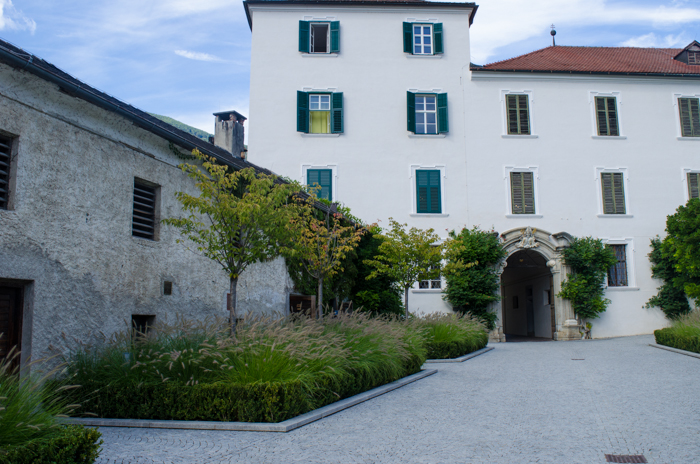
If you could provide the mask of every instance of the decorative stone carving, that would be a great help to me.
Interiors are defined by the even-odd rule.
[[[522,236],[518,244],[517,243],[517,248],[525,249],[529,249],[534,248],[539,246],[536,240],[533,230],[530,226],[526,226],[528,227],[522,231]]]

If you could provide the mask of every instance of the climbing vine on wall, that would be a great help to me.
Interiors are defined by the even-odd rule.
[[[651,244],[652,250],[649,254],[649,259],[652,266],[652,277],[663,280],[662,285],[658,289],[658,293],[649,300],[645,306],[647,308],[658,307],[665,313],[668,318],[673,319],[690,312],[691,308],[685,293],[683,275],[676,268],[676,260],[668,241],[662,241],[658,236],[651,240]]]
[[[562,290],[557,296],[570,300],[574,310],[579,317],[589,319],[596,318],[607,309],[610,302],[604,295],[604,285],[606,275],[610,267],[617,263],[617,259],[612,249],[606,247],[601,240],[589,237],[574,238],[570,246],[563,251],[564,262],[572,268],[572,274],[562,284]]]

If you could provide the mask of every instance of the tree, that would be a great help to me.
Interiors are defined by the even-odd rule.
[[[373,259],[365,260],[364,263],[375,268],[366,279],[372,279],[383,275],[398,283],[404,290],[404,305],[406,318],[408,318],[408,296],[409,290],[417,281],[435,279],[440,277],[442,254],[442,245],[437,244],[439,237],[432,228],[424,230],[413,227],[409,230],[405,230],[408,224],[402,224],[390,218],[390,231],[382,235],[383,241],[378,248],[378,255]]]
[[[449,239],[445,244],[446,263],[444,274],[447,283],[443,298],[451,304],[455,310],[462,312],[469,312],[486,324],[489,331],[494,328],[497,315],[488,311],[490,304],[499,300],[498,290],[500,285],[496,265],[502,261],[506,253],[499,241],[497,234],[481,230],[476,227],[472,229],[463,229],[457,234],[454,230],[449,233]]]
[[[344,271],[342,265],[346,255],[354,250],[364,232],[363,228],[345,218],[334,204],[323,210],[316,207],[317,198],[312,194],[305,200],[300,201],[299,215],[290,223],[291,239],[284,252],[292,259],[296,258],[309,275],[317,281],[317,296],[318,306],[317,317],[322,319],[323,311],[323,288],[324,280]]]
[[[573,308],[577,315],[583,318],[592,319],[596,318],[607,309],[610,301],[604,297],[605,288],[604,284],[606,275],[611,266],[617,264],[617,259],[613,250],[603,244],[601,240],[590,237],[574,238],[569,247],[564,249],[562,253],[565,263],[572,268],[573,273],[562,284],[559,296],[570,300]]]
[[[674,319],[692,311],[685,293],[683,274],[676,269],[676,260],[672,249],[667,240],[662,241],[658,236],[651,240],[652,251],[648,254],[651,265],[652,277],[663,280],[662,284],[658,290],[658,294],[652,297],[645,305],[646,308],[659,307],[669,319]]]
[[[678,207],[676,213],[667,217],[666,229],[667,235],[663,242],[662,249],[665,254],[673,257],[675,270],[677,271],[679,279],[677,283],[682,285],[687,295],[696,300],[700,300],[700,199],[690,199],[686,205]]]
[[[200,195],[196,196],[183,192],[177,192],[176,197],[182,205],[184,211],[191,214],[187,217],[163,219],[163,223],[177,227],[182,235],[192,243],[197,252],[219,263],[230,277],[230,298],[228,302],[231,330],[235,333],[237,283],[242,272],[251,264],[272,259],[279,255],[281,241],[287,233],[287,227],[293,214],[294,205],[287,200],[301,188],[297,185],[279,182],[275,176],[256,173],[252,167],[237,171],[218,163],[214,158],[193,150],[193,156],[201,161],[201,166],[184,163],[179,166],[190,178],[194,179]],[[186,241],[178,238],[179,243]]]

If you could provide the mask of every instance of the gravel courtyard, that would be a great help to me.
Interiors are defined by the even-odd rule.
[[[489,463],[563,463],[606,463],[605,454],[644,455],[648,463],[693,464],[700,462],[700,359],[650,347],[652,335],[602,340],[566,342],[530,342],[493,344],[494,350],[462,363],[429,364],[439,373],[288,433],[240,432],[110,428],[100,428],[105,442],[98,463]]]

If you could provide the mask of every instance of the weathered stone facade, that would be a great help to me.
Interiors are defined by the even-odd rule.
[[[52,347],[64,353],[73,345],[72,339],[94,343],[100,334],[110,334],[126,327],[134,314],[156,316],[156,320],[172,321],[177,315],[198,319],[213,316],[226,317],[225,305],[228,277],[218,264],[191,251],[175,240],[180,236],[176,229],[160,224],[156,241],[133,237],[131,228],[135,178],[159,185],[159,218],[182,214],[174,194],[181,190],[196,195],[194,184],[177,166],[182,160],[173,154],[167,140],[137,126],[126,118],[63,92],[56,85],[27,72],[0,63],[0,132],[15,138],[9,210],[0,210],[0,286],[19,286],[23,287],[22,346],[23,358],[47,355]],[[241,312],[284,312],[291,283],[282,258],[256,265],[243,274],[239,283],[239,303]],[[172,282],[172,295],[164,295],[164,281]]]

